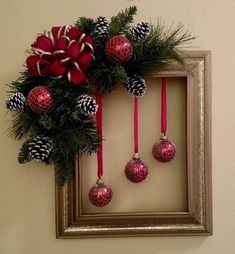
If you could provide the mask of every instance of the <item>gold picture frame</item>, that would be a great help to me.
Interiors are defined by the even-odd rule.
[[[183,67],[174,63],[170,65],[164,70],[155,74],[150,72],[149,76],[154,77],[186,77],[187,81],[187,184],[187,212],[149,212],[137,213],[133,212],[117,213],[107,213],[83,214],[82,210],[81,175],[81,171],[79,167],[79,158],[75,158],[76,169],[73,177],[65,186],[61,187],[56,186],[56,232],[57,238],[107,237],[122,236],[160,236],[183,235],[212,235],[212,204],[211,149],[211,94],[210,51],[186,51],[182,53],[187,64]]]

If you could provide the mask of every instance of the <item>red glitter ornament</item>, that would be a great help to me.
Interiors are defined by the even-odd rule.
[[[140,159],[138,156],[134,156],[132,160],[128,162],[125,168],[125,174],[126,176],[131,182],[136,183],[142,182],[147,176],[148,174],[148,168],[146,164],[142,161]]]
[[[133,48],[130,42],[126,37],[122,36],[114,36],[108,40],[105,46],[105,53],[107,57],[120,63],[125,63],[129,61],[131,57],[133,52]]]
[[[112,194],[112,189],[106,184],[104,182],[100,177],[95,184],[96,185],[92,186],[89,192],[89,199],[92,204],[97,207],[103,207],[107,205],[108,205],[112,198],[113,192]]]
[[[168,162],[172,160],[175,157],[176,153],[176,146],[170,141],[169,141],[167,137],[161,137],[160,140],[155,143],[152,149],[152,153],[156,160],[157,160],[160,162]]]
[[[37,113],[39,113],[43,112],[47,110],[51,107],[53,103],[53,99],[51,94],[49,90],[46,87],[42,86],[38,86],[34,88],[29,92],[27,99],[28,106],[29,106],[31,110]]]

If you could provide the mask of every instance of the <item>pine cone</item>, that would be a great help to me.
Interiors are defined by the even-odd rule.
[[[26,99],[22,93],[18,92],[8,98],[6,102],[6,107],[11,111],[19,111],[23,110],[26,104]]]
[[[109,26],[108,22],[106,18],[102,16],[99,16],[96,21],[93,33],[93,35],[100,37],[105,36],[108,34],[108,30]]]
[[[141,76],[133,75],[132,77],[128,78],[128,80],[126,86],[128,92],[134,96],[143,96],[145,92],[147,87],[145,81]]]
[[[90,96],[86,95],[82,95],[78,97],[77,102],[77,107],[79,107],[84,113],[88,115],[92,115],[96,113],[98,108],[98,105],[97,105],[95,100]]]
[[[29,155],[31,159],[36,160],[41,162],[45,162],[48,158],[52,149],[52,140],[48,137],[41,137],[39,136],[31,140],[31,142],[29,142],[29,148],[28,146],[29,151]]]
[[[131,29],[131,33],[135,40],[139,40],[145,38],[147,35],[150,29],[149,28],[149,23],[147,22],[141,21],[143,22],[138,23],[136,26]]]

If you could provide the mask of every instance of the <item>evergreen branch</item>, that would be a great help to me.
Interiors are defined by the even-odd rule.
[[[62,158],[67,159],[74,155],[74,154],[78,152],[91,153],[97,151],[99,144],[99,139],[96,126],[93,120],[88,119],[81,122],[77,122],[76,124],[72,124],[72,127],[69,127],[69,123],[65,126],[56,132],[56,135],[54,135],[53,144],[53,148],[51,154],[52,159],[56,162],[58,158],[58,154]]]
[[[21,139],[29,133],[31,129],[31,119],[28,118],[26,113],[25,115],[24,112],[17,112],[13,114],[12,121],[11,125],[9,129],[9,136],[13,136],[16,140],[20,140]]]
[[[128,76],[135,74],[143,76],[147,72],[153,70],[158,71],[173,61],[184,64],[184,59],[179,51],[179,47],[189,42],[195,38],[188,31],[184,31],[182,23],[174,28],[167,29],[163,22],[159,21],[156,27],[151,26],[148,34],[143,38],[136,40],[130,30],[130,26],[137,11],[136,5],[128,8],[111,18],[108,36],[101,37],[93,33],[96,22],[92,19],[84,17],[79,18],[74,25],[86,34],[93,34],[95,53],[95,62],[91,68],[86,71],[86,75],[89,80],[89,86],[83,84],[76,86],[71,85],[67,78],[63,77],[58,80],[48,75],[33,77],[26,71],[21,74],[20,78],[10,84],[10,93],[20,92],[26,97],[33,88],[37,86],[45,86],[50,90],[53,96],[53,105],[48,111],[38,114],[34,112],[27,106],[20,112],[13,113],[10,135],[14,135],[15,139],[42,137],[48,137],[53,143],[48,152],[47,157],[43,162],[47,164],[54,163],[56,172],[56,181],[59,185],[63,185],[72,175],[74,171],[74,156],[78,153],[84,153],[89,154],[97,151],[101,141],[93,117],[84,114],[77,106],[77,100],[80,95],[87,94],[94,94],[97,90],[98,86],[98,93],[105,94],[114,90],[121,83],[125,84]],[[133,54],[129,62],[122,65],[106,58],[105,47],[107,40],[113,36],[123,34],[129,39],[133,47]],[[30,140],[26,140],[19,151],[18,162],[23,163],[30,161],[29,148],[29,144]]]
[[[19,92],[23,93],[26,97],[31,89],[39,85],[42,85],[48,88],[53,94],[53,107],[48,111],[39,114],[34,112],[27,106],[23,111],[14,113],[13,115],[10,135],[13,135],[16,139],[20,139],[24,137],[34,138],[38,136],[45,137],[50,137],[53,141],[52,151],[49,157],[45,159],[44,164],[54,163],[58,169],[57,171],[57,180],[59,184],[62,184],[70,178],[73,169],[70,162],[76,153],[87,153],[89,154],[97,150],[100,142],[96,125],[92,117],[85,115],[76,105],[77,98],[82,94],[88,94],[92,93],[89,87],[73,86],[65,79],[60,79],[59,84],[58,81],[48,76],[30,77],[27,72],[23,72],[19,79],[10,84],[11,89],[11,93]],[[30,145],[28,139],[22,146],[18,156],[19,163],[25,163],[30,161],[28,146]]]
[[[137,9],[137,7],[136,6],[132,6],[128,8],[127,8],[123,11],[119,12],[117,15],[112,17],[111,20],[109,27],[109,32],[110,36],[119,35],[124,33],[127,32],[130,26],[130,25],[133,21],[133,16],[136,15]]]
[[[80,137],[79,147],[78,151],[82,153],[90,154],[97,151],[101,140],[99,140],[99,137],[96,126],[93,122],[86,121],[85,120],[79,129],[79,133]]]
[[[22,146],[18,155],[18,162],[21,164],[23,164],[28,162],[32,159],[30,159],[28,147],[30,140],[28,140],[24,142]]]
[[[84,17],[80,17],[75,23],[75,27],[76,27],[82,31],[86,34],[91,34],[93,30],[95,25],[95,21],[93,19]]]
[[[134,51],[131,60],[126,64],[126,68],[127,72],[131,74],[135,74],[144,75],[144,73],[148,72],[153,70],[158,71],[165,67],[169,62],[175,61],[181,64],[184,64],[184,59],[179,53],[178,47],[194,39],[189,32],[183,32],[183,27],[180,23],[176,28],[166,29],[165,25],[160,21],[159,21],[156,27],[152,26],[150,28],[150,33],[145,39],[138,42],[135,42],[130,33],[128,36],[133,44]]]
[[[55,170],[56,178],[56,182],[59,186],[63,186],[71,177],[74,171],[74,157],[72,157],[67,160],[60,160],[55,163]]]
[[[120,84],[125,83],[127,78],[127,74],[125,70],[124,66],[123,66],[109,62],[106,63],[104,62],[100,63],[96,63],[98,64],[93,68],[91,70],[89,74],[90,83],[91,85],[95,85],[99,84],[99,92],[103,94],[109,93],[114,90],[115,90],[117,85]]]

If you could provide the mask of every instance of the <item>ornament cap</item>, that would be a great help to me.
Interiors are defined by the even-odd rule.
[[[104,181],[102,177],[99,177],[96,182],[97,186],[98,185],[104,184]]]
[[[168,140],[168,137],[164,135],[166,134],[162,133],[161,132],[161,136],[160,139],[163,140]]]
[[[139,153],[134,153],[133,158],[132,156],[133,160],[139,160],[140,158]]]

